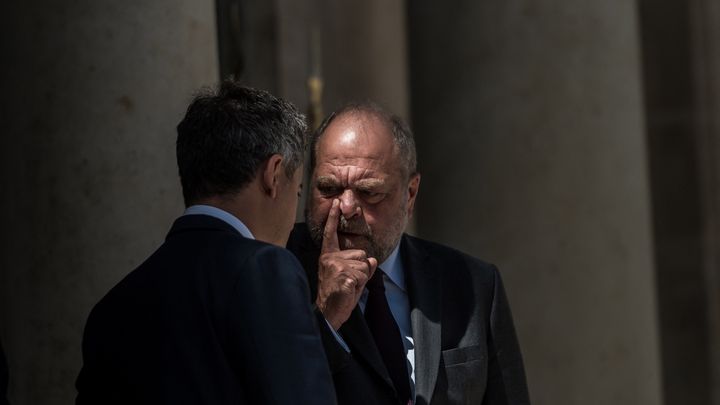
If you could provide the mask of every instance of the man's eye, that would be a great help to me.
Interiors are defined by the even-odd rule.
[[[375,204],[383,200],[385,196],[385,194],[380,192],[377,192],[369,190],[359,190],[359,193],[362,199],[366,202],[370,204]]]
[[[318,190],[322,195],[327,196],[331,196],[336,195],[340,193],[340,189],[336,187],[328,186],[318,186]]]
[[[375,197],[379,195],[380,195],[380,193],[367,190],[361,190],[360,192],[363,196],[368,197]]]

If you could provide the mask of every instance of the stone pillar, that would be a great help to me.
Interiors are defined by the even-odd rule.
[[[717,254],[717,243],[712,241],[718,227],[713,191],[717,186],[714,158],[718,150],[712,114],[718,111],[712,100],[712,62],[712,39],[704,36],[711,33],[711,14],[700,16],[699,6],[704,1],[664,0],[640,0],[639,8],[643,55],[643,74],[653,213],[653,227],[663,370],[663,390],[665,405],[711,405],[713,385],[709,375],[714,366],[711,347],[719,336],[713,336],[710,320],[717,315],[717,280],[711,264]]]
[[[326,109],[330,111],[349,101],[360,101],[369,99],[380,103],[393,112],[404,117],[408,117],[408,91],[405,10],[403,0],[331,1],[319,1],[318,13],[320,17],[322,40],[322,65],[326,88],[325,103]]]
[[[91,307],[116,283],[143,260],[161,243],[173,219],[183,211],[174,153],[175,128],[196,88],[216,82],[218,74],[214,1],[132,1],[119,2],[86,0],[73,2],[10,2],[2,14],[2,86],[0,152],[2,196],[0,200],[0,337],[7,352],[10,370],[10,402],[14,404],[66,404],[75,401],[74,382],[81,365],[80,347],[82,330]]]
[[[698,108],[697,123],[697,151],[699,158],[701,196],[702,200],[703,260],[705,299],[707,307],[707,360],[709,367],[701,372],[708,372],[707,385],[710,389],[708,404],[720,405],[720,161],[720,25],[720,3],[710,0],[696,0],[689,2],[690,18],[694,28],[691,34],[693,40],[692,53],[695,63],[696,82],[694,88],[696,96],[695,102]]]
[[[656,298],[651,235],[650,206],[640,69],[640,52],[635,1],[469,1],[442,3],[421,0],[408,2],[412,118],[418,141],[420,170],[423,176],[418,201],[418,234],[451,245],[497,264],[504,276],[523,350],[533,404],[607,404],[654,405],[662,403]]]

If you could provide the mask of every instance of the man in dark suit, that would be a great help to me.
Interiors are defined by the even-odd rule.
[[[178,128],[177,160],[187,210],[173,225],[163,245],[117,285],[93,308],[86,326],[83,343],[84,366],[77,380],[77,404],[335,404],[335,398],[331,377],[311,307],[307,279],[297,259],[283,247],[293,224],[300,186],[305,138],[304,117],[290,104],[267,93],[243,87],[229,80],[215,93],[202,94],[193,101]]]
[[[339,404],[485,404],[529,404],[523,364],[509,306],[498,271],[494,266],[450,248],[404,234],[419,189],[420,177],[416,170],[416,153],[412,133],[403,121],[372,104],[350,105],[328,117],[316,133],[311,144],[311,187],[306,214],[307,224],[296,224],[287,247],[296,254],[307,271]]]

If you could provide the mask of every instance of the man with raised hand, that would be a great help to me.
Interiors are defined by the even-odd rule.
[[[359,104],[346,107],[328,117],[316,132],[311,143],[311,184],[306,213],[306,224],[296,224],[287,247],[296,254],[307,272],[339,403],[343,405],[453,404],[522,405],[529,403],[523,364],[510,310],[498,270],[492,265],[445,246],[403,234],[414,207],[420,182],[412,133],[402,120],[371,104]]]
[[[186,211],[175,221],[164,244],[109,292],[91,311],[83,339],[84,366],[77,380],[78,405],[91,404],[335,404],[335,397],[331,377],[312,310],[306,276],[295,257],[283,248],[294,221],[302,174],[302,161],[306,140],[304,118],[292,105],[271,95],[227,80],[216,93],[203,94],[194,99],[177,129],[177,158]]]

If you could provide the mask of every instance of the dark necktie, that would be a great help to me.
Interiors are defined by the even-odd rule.
[[[368,295],[364,315],[368,326],[374,338],[375,342],[395,387],[401,404],[407,404],[410,399],[410,387],[406,361],[406,357],[399,328],[390,310],[385,294],[383,279],[384,272],[378,268],[366,285]]]

